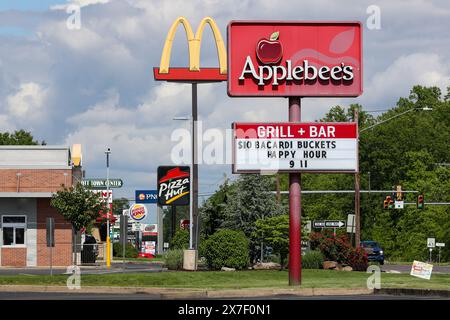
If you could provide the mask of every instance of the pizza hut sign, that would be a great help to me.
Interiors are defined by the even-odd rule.
[[[160,166],[158,169],[158,205],[167,205],[174,206],[189,205],[190,201],[190,168],[187,166]]]

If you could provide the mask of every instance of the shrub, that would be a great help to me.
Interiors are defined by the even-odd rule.
[[[302,268],[307,269],[321,269],[323,265],[324,259],[324,255],[318,250],[313,250],[306,252],[302,257]]]
[[[319,249],[327,260],[335,261],[342,264],[349,265],[356,271],[363,271],[367,270],[368,264],[367,254],[365,252],[362,248],[354,248],[351,246],[347,235],[340,235],[335,237],[329,232],[322,233],[314,233],[310,235],[312,249]]]
[[[174,236],[170,242],[170,249],[188,249],[189,247],[189,232],[190,231],[181,229],[176,232]]]
[[[205,241],[204,254],[208,267],[217,270],[226,267],[238,269],[242,269],[247,267],[249,263],[249,241],[243,232],[223,229],[216,232]]]
[[[139,253],[137,248],[135,248],[132,244],[128,243],[127,244],[125,248],[125,258],[137,258]],[[118,257],[123,257],[123,247],[121,243],[114,243],[113,246],[113,256]]]
[[[183,250],[181,249],[171,249],[164,253],[163,258],[164,256],[164,262],[166,267],[170,270],[181,270],[183,266]]]

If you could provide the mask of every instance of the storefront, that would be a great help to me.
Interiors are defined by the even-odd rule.
[[[55,220],[55,246],[53,250],[52,265],[57,266],[67,266],[72,264],[72,226],[50,204],[50,200],[53,193],[65,186],[71,186],[73,180],[80,176],[81,170],[79,157],[71,157],[70,147],[34,146],[0,146],[0,266],[28,267],[41,266],[46,266],[50,264],[50,251],[46,244],[46,219],[52,216]]]

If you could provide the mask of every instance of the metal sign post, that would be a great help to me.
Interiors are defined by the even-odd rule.
[[[298,286],[301,284],[301,173],[289,173],[289,250],[289,285]],[[300,97],[289,97],[289,122],[301,122],[301,104]]]
[[[55,239],[54,234],[55,226],[55,222],[53,217],[48,217],[46,220],[46,239],[47,245],[50,249],[50,263],[49,261],[50,269],[50,274],[52,277],[52,262],[53,248],[55,245]]]

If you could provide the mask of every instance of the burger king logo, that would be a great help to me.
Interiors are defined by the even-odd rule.
[[[134,221],[139,221],[143,220],[146,216],[147,214],[147,210],[145,206],[141,204],[134,204],[130,209],[130,215],[131,219],[136,220]]]

